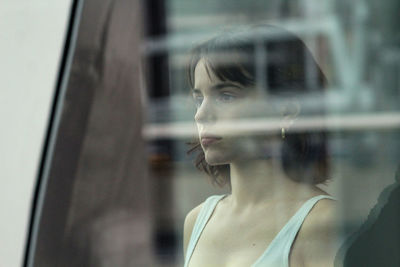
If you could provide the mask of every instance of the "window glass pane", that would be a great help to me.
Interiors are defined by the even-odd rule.
[[[302,201],[316,194],[329,194],[338,200],[331,207],[328,200],[320,201],[306,218],[304,225],[316,233],[333,230],[313,222],[311,218],[330,212],[335,219],[330,221],[338,230],[335,235],[337,242],[331,255],[315,255],[321,264],[329,258],[361,266],[366,262],[357,258],[358,252],[373,253],[359,241],[352,244],[351,240],[366,240],[378,244],[392,241],[384,226],[388,219],[398,220],[398,216],[385,201],[395,198],[396,174],[398,163],[400,115],[399,111],[398,46],[396,13],[400,5],[395,1],[385,1],[384,5],[369,1],[229,1],[190,1],[170,0],[163,2],[164,15],[162,21],[154,17],[150,19],[163,25],[163,31],[148,34],[144,43],[143,54],[146,78],[146,117],[143,134],[148,146],[149,178],[152,182],[155,218],[154,229],[156,252],[160,265],[183,264],[185,258],[182,254],[183,222],[189,211],[213,195],[227,194],[217,207],[193,250],[189,252],[190,264],[197,265],[200,257],[206,257],[209,263],[228,264],[231,258],[244,252],[243,265],[254,262],[279,230],[301,205]],[[253,216],[243,219],[246,198],[252,193],[265,201],[270,200],[269,194],[282,197],[281,202],[261,218]],[[212,181],[221,182],[227,168],[230,179],[225,187],[213,186],[209,174],[195,169],[196,154],[186,154],[190,147],[187,143],[199,141],[199,136],[207,136],[196,151],[205,154],[205,160],[200,161],[200,168],[207,166],[211,172],[219,171],[220,175]],[[368,225],[377,225],[376,235],[383,234],[380,239],[357,230],[368,229]],[[262,188],[241,194],[237,192],[258,183]],[[239,229],[243,236],[220,241]],[[230,252],[216,257],[209,251],[221,252],[221,246]],[[242,225],[232,219],[233,206]],[[253,242],[257,248],[245,250],[246,242]],[[293,188],[287,186],[285,178],[296,182]],[[291,191],[294,202],[283,196]],[[262,243],[258,243],[257,234],[265,236]],[[267,187],[265,180],[273,181],[272,189]],[[254,225],[265,224],[264,228],[250,229]],[[298,243],[311,237],[303,237],[300,232]],[[322,242],[322,234],[317,234],[317,242]],[[390,217],[378,216],[381,210]],[[216,244],[213,248],[209,242],[215,239]],[[305,251],[303,257],[313,257]],[[322,190],[318,193],[312,183]],[[379,257],[371,256],[370,263]],[[242,177],[246,174],[255,174],[251,177]],[[196,47],[202,51],[191,52]],[[377,249],[375,254],[385,253]],[[226,83],[218,88],[217,83]],[[275,220],[275,228],[270,225]]]
[[[80,10],[74,14],[82,20],[76,24],[71,53],[60,83],[63,89],[55,101],[54,128],[50,129],[49,144],[44,150],[36,210],[28,261],[33,266],[256,266],[330,266],[334,261],[340,266],[399,266],[398,170],[400,113],[398,13],[400,6],[395,0],[375,1],[282,0],[260,1],[199,1],[167,0],[129,1],[87,0],[79,4]]]

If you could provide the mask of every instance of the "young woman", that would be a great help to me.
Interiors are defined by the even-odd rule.
[[[190,152],[199,151],[196,165],[207,173],[217,185],[229,184],[231,194],[211,197],[188,213],[184,227],[184,244],[185,266],[327,266],[332,266],[336,250],[335,241],[335,203],[329,195],[315,186],[326,181],[328,172],[327,155],[324,133],[290,132],[302,108],[295,99],[312,91],[321,93],[326,83],[324,75],[301,40],[294,35],[280,28],[271,26],[262,26],[242,31],[224,33],[196,47],[192,52],[188,72],[189,80],[197,109],[195,116],[199,139]],[[270,116],[278,117],[277,133],[263,133],[246,129],[247,122]]]

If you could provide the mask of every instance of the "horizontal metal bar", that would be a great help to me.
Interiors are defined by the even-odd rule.
[[[318,131],[348,131],[371,130],[400,129],[400,112],[392,113],[352,114],[346,115],[324,116],[310,116],[297,118],[290,128],[290,132],[297,132],[295,133]],[[239,135],[249,134],[249,135],[272,134],[280,133],[283,121],[279,118],[272,118],[270,119],[261,119],[241,120],[226,122],[222,122],[218,124],[218,131],[223,131],[224,134]],[[146,140],[152,140],[164,138],[178,139],[183,138],[192,138],[197,136],[197,130],[194,122],[176,122],[172,123],[158,123],[145,125],[142,132],[143,136]]]

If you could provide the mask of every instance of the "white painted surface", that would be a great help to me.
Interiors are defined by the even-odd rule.
[[[0,230],[0,267],[8,267],[21,266],[24,252],[33,191],[35,183],[52,100],[62,52],[70,8],[71,0],[46,1],[12,0],[3,0],[0,4],[0,119],[1,126],[0,135]]]

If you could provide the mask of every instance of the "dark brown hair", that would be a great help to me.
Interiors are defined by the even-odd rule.
[[[188,83],[194,88],[194,74],[196,66],[200,59],[204,59],[207,71],[212,71],[221,81],[234,81],[246,87],[253,86],[264,86],[270,95],[297,95],[313,91],[323,91],[327,84],[325,76],[305,45],[296,35],[276,26],[264,25],[241,30],[226,32],[200,44],[191,51],[190,58],[187,68]],[[282,165],[288,177],[296,181],[312,184],[324,183],[327,179],[328,170],[326,136],[324,132],[289,133],[284,140],[282,148]],[[191,147],[187,153],[198,153],[195,162],[196,167],[210,175],[212,183],[222,186],[229,182],[230,178],[229,164],[210,166],[205,160],[205,155],[198,140],[190,143]],[[257,78],[257,53],[261,51],[266,56],[266,61],[261,70],[265,79],[260,84]],[[310,77],[307,72],[306,63],[308,68],[312,67],[314,75]],[[232,57],[228,55],[237,55]]]

